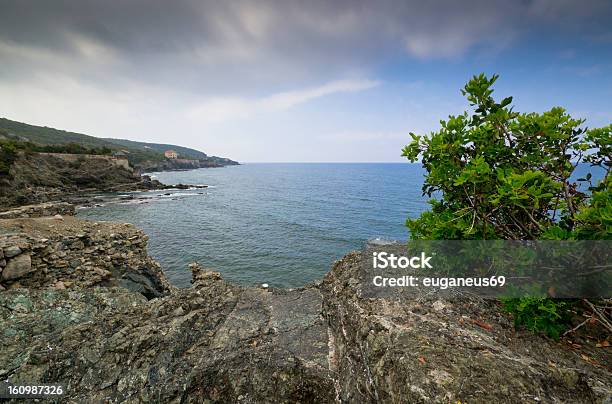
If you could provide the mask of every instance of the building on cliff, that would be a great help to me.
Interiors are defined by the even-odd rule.
[[[177,159],[178,157],[178,155],[176,151],[172,150],[168,150],[164,152],[165,157],[169,159]]]

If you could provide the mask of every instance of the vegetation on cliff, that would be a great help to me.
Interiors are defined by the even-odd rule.
[[[229,159],[213,156],[209,156],[205,153],[191,148],[168,144],[160,144],[130,141],[130,140],[107,138],[99,138],[83,134],[46,127],[38,126],[10,120],[5,118],[0,118],[0,140],[13,140],[30,142],[42,146],[54,146],[58,147],[67,145],[76,144],[86,149],[118,151],[125,151],[131,165],[137,168],[141,165],[146,165],[164,167],[159,164],[165,162],[164,151],[172,149],[178,152],[181,158],[201,161],[207,164],[202,166],[219,166],[238,164]]]
[[[88,154],[97,155],[110,155],[113,151],[107,147],[97,147],[88,148],[76,143],[58,144],[46,145],[38,144],[27,141],[21,141],[10,139],[0,139],[0,176],[8,175],[11,167],[17,156],[18,152],[31,153],[39,152],[48,153]],[[4,133],[0,130],[0,135]]]
[[[441,121],[441,129],[427,137],[411,134],[412,142],[403,149],[403,155],[413,162],[420,158],[426,171],[423,194],[437,197],[431,200],[432,209],[415,219],[408,219],[407,224],[414,239],[538,239],[559,240],[612,238],[612,178],[609,174],[612,166],[612,125],[596,129],[588,129],[583,126],[585,120],[572,118],[563,108],[557,107],[543,113],[518,113],[511,107],[512,96],[498,102],[494,100],[492,87],[499,76],[487,77],[482,73],[468,82],[462,91],[474,110]],[[543,298],[506,301],[506,307],[514,313],[517,324],[524,324],[533,330],[541,330],[556,338],[564,328],[573,303]],[[575,179],[578,165],[587,163],[594,172]],[[602,178],[596,182],[595,170]]]

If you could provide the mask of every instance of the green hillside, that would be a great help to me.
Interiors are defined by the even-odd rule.
[[[151,143],[134,141],[123,139],[106,138],[103,140],[132,149],[136,149],[144,151],[154,151],[162,153],[171,149],[177,152],[181,158],[196,159],[205,159],[208,157],[206,153],[193,149],[176,145]]]
[[[32,125],[0,117],[0,140],[4,138],[31,142],[43,145],[54,145],[77,144],[87,148],[108,148],[114,151],[126,151],[131,164],[135,166],[143,162],[156,162],[165,160],[163,152],[170,149],[175,150],[181,158],[204,160],[224,165],[235,163],[228,159],[212,156],[208,156],[203,152],[193,149],[176,145],[139,142],[121,139],[99,138],[83,134],[47,127]]]
[[[20,140],[25,140],[45,145],[61,144],[76,143],[86,147],[108,147],[113,146],[108,141],[88,135],[77,133],[46,127],[31,125],[20,122],[14,121],[4,118],[0,118],[0,128],[7,132],[10,137],[16,137]],[[3,133],[6,137],[7,134]]]

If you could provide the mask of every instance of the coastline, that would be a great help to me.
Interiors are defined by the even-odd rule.
[[[95,194],[106,194],[128,192],[140,192],[152,190],[164,190],[198,188],[206,188],[206,185],[191,185],[183,184],[167,185],[147,175],[142,175],[130,167],[116,164],[115,160],[98,158],[86,159],[79,155],[72,155],[74,159],[68,160],[64,157],[60,158],[53,154],[37,153],[20,153],[12,165],[10,175],[0,179],[0,205],[3,210],[21,206],[58,201],[62,201],[76,204],[89,203],[88,198],[95,198]]]
[[[243,287],[224,281],[219,273],[205,270],[197,263],[191,264],[192,287],[180,289],[170,286],[161,267],[146,254],[147,236],[130,224],[88,221],[71,217],[65,205],[57,205],[65,214],[54,213],[49,203],[38,211],[30,206],[30,218],[0,219],[0,244],[5,268],[21,263],[18,276],[3,280],[0,296],[0,317],[5,325],[0,343],[11,348],[0,353],[0,377],[12,381],[60,382],[69,387],[66,398],[69,402],[106,400],[169,401],[180,399],[244,402],[279,401],[289,402],[388,401],[399,395],[408,402],[487,401],[512,402],[515,397],[537,397],[542,401],[603,402],[612,395],[612,384],[608,371],[584,360],[576,362],[574,352],[551,340],[513,330],[506,316],[500,316],[497,303],[469,297],[449,300],[430,296],[403,303],[361,297],[358,287],[359,253],[351,253],[339,260],[321,281],[301,288],[287,289]]]

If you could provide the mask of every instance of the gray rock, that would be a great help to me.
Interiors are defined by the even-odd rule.
[[[8,258],[10,258],[16,256],[22,252],[22,250],[17,246],[10,246],[5,248],[4,249],[4,256]]]
[[[497,302],[465,297],[455,300],[424,296],[407,301],[364,298],[359,290],[360,255],[353,253],[339,261],[321,283],[289,290],[239,287],[223,280],[219,273],[209,272],[196,264],[190,265],[193,287],[180,289],[170,287],[159,265],[146,254],[146,237],[131,226],[120,228],[110,223],[100,224],[94,234],[87,222],[68,217],[62,222],[55,221],[47,258],[63,247],[60,241],[82,231],[89,237],[88,250],[65,250],[64,259],[53,258],[48,270],[2,283],[9,289],[0,293],[0,378],[16,382],[40,383],[51,381],[68,386],[65,402],[277,402],[358,403],[391,402],[494,402],[502,404],[524,401],[586,403],[610,401],[612,385],[608,369],[580,359],[579,352],[536,335],[514,331]],[[28,268],[29,255],[23,253],[9,260],[11,271]],[[612,363],[611,352],[593,347],[589,354],[603,365]],[[83,262],[80,270],[61,269],[75,258]],[[40,250],[34,250],[31,260],[35,267],[41,264]],[[33,225],[45,226],[46,220],[26,219]],[[1,245],[16,245],[17,241],[0,238]],[[134,240],[129,249],[121,242]],[[109,244],[111,230],[116,244]]]
[[[402,300],[398,299],[366,298],[360,295],[359,273],[361,266],[360,254],[348,254],[337,263],[321,285],[325,312],[331,337],[330,366],[337,376],[335,385],[339,402],[373,402],[440,403],[444,402],[493,403],[510,403],[526,401],[527,396],[538,402],[607,403],[612,397],[612,380],[608,370],[577,360],[577,353],[566,346],[530,333],[521,333],[514,330],[500,310],[499,302],[468,296],[458,296],[452,299],[426,295]],[[607,355],[598,357],[601,363],[611,363]],[[603,353],[591,351],[586,357]]]
[[[49,203],[44,203],[32,205],[28,205],[17,207],[7,211],[0,212],[0,219],[29,218],[51,216],[56,214],[75,215],[75,207],[71,204],[63,202],[47,202]]]
[[[81,260],[79,259],[72,259],[74,260],[70,260],[69,264],[71,268],[75,269],[81,265]]]
[[[2,272],[2,280],[10,280],[19,278],[30,272],[34,271],[31,264],[31,256],[28,254],[22,254],[13,258],[8,261],[6,266]]]
[[[10,350],[0,350],[0,369],[8,368],[10,380],[40,381],[44,375],[53,375],[53,380],[71,386],[65,398],[66,402],[237,402],[240,395],[248,403],[271,402],[333,403],[335,394],[333,380],[327,364],[328,344],[327,326],[321,312],[322,306],[321,293],[315,289],[270,292],[254,288],[242,288],[223,281],[217,273],[195,271],[194,287],[175,291],[170,296],[146,301],[142,295],[122,288],[105,288],[33,291],[13,290],[0,294],[0,319],[5,329],[21,337],[16,340],[6,332],[0,332],[0,346],[9,346]],[[24,309],[19,318],[11,314],[19,304]],[[69,315],[57,315],[61,307],[70,307]]]
[[[131,225],[107,223],[99,224],[94,228],[91,222],[68,216],[60,222],[37,218],[19,219],[21,225],[27,222],[28,232],[10,235],[9,231],[16,225],[12,220],[0,220],[0,246],[20,246],[22,250],[31,250],[32,266],[37,269],[32,276],[23,275],[17,279],[3,279],[2,283],[10,289],[15,281],[20,288],[37,289],[47,288],[60,280],[75,287],[114,286],[121,286],[139,291],[146,296],[151,298],[163,296],[169,292],[170,286],[159,265],[146,254],[146,235]],[[133,240],[130,245],[124,244],[128,239]],[[111,236],[115,244],[111,245]]]

